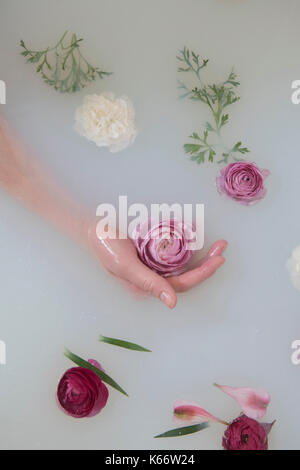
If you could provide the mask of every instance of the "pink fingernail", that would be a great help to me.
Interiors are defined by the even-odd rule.
[[[163,291],[160,295],[160,300],[166,305],[170,308],[173,308],[174,306],[174,304],[171,297],[167,292]]]

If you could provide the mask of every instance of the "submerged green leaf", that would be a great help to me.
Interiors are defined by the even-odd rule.
[[[152,351],[139,345],[134,343],[114,338],[103,336],[102,335],[99,337],[99,341],[113,345],[132,350],[146,352],[150,352]]]
[[[202,145],[194,144],[185,144],[184,147],[185,152],[187,153],[194,154],[200,150],[201,146]]]
[[[159,438],[176,437],[192,434],[200,431],[205,429],[209,427],[209,424],[206,422],[193,425],[178,428],[170,430],[164,433],[155,436],[155,438]]]
[[[109,376],[103,371],[100,369],[92,365],[92,364],[76,355],[67,349],[65,349],[64,355],[77,365],[81,367],[89,369],[92,371],[101,378],[101,380],[117,390],[121,393],[127,396],[129,395]]]
[[[80,43],[84,40],[81,38],[77,39],[76,33],[71,34],[70,42],[66,44],[67,36],[68,32],[66,31],[55,46],[39,51],[29,50],[22,39],[20,45],[22,49],[21,55],[27,58],[27,62],[34,64],[38,64],[36,72],[41,74],[42,78],[48,85],[53,86],[55,90],[62,92],[76,92],[83,88],[90,82],[96,79],[97,77],[101,79],[112,73],[106,72],[97,67],[93,67],[84,57],[80,49]],[[45,70],[52,72],[49,76],[45,76]]]

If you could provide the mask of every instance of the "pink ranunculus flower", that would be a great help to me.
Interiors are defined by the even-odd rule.
[[[57,397],[59,405],[65,413],[75,418],[91,417],[96,415],[105,407],[109,393],[107,388],[100,378],[92,371],[86,368],[80,367],[73,367],[66,371],[60,380],[57,390]],[[96,367],[101,368],[100,364],[96,361],[90,358],[89,362]]]
[[[222,442],[223,448],[226,450],[268,450],[268,433],[273,425],[262,424],[255,420],[244,415],[241,415],[229,424],[229,425],[225,431]]]
[[[221,170],[220,176],[217,177],[216,182],[218,190],[221,194],[224,194],[233,199],[245,205],[251,205],[263,199],[266,193],[266,190],[264,186],[264,179],[271,173],[265,169],[259,169],[256,164],[246,161],[238,161],[240,162],[231,163]]]
[[[194,240],[193,231],[192,226],[181,221],[171,219],[157,224],[151,223],[151,219],[144,224],[137,226],[132,236],[140,258],[148,267],[165,277],[173,275],[177,275],[184,272],[186,263],[189,261],[192,255],[192,251],[188,249],[188,244]]]

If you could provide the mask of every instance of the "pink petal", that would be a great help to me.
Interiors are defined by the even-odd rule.
[[[264,428],[267,434],[267,436],[270,432],[272,428],[276,421],[275,419],[273,422],[269,423],[261,423],[261,424]]]
[[[255,419],[260,419],[265,415],[267,407],[270,401],[271,397],[267,392],[250,388],[246,388],[225,386],[214,384],[224,392],[236,400],[239,404],[244,414],[250,418]]]
[[[93,366],[98,368],[103,371],[104,371],[100,364],[99,363],[99,362],[93,359],[88,359],[88,362],[93,365]]]
[[[270,175],[270,171],[266,169],[262,169],[264,170],[261,170],[261,172],[264,178],[266,178]]]
[[[212,415],[202,408],[196,404],[183,401],[177,401],[174,405],[174,414],[175,418],[181,420],[197,422],[208,421],[218,422],[227,425],[229,424]]]

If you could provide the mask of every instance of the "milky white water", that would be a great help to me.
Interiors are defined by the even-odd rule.
[[[262,0],[163,0],[142,1],[138,0],[36,1],[0,0],[0,79],[5,81],[7,89],[6,103],[0,109],[64,187],[91,208],[102,202],[117,202],[119,195],[128,195],[128,202],[205,203],[206,245],[218,238],[228,239],[227,262],[215,277],[197,289],[181,296],[175,311],[170,311],[156,300],[138,301],[133,298],[103,272],[88,254],[2,193],[0,201],[0,339],[6,343],[6,365],[0,365],[0,447],[4,449],[20,448],[177,449],[220,449],[222,429],[218,424],[198,434],[178,439],[154,440],[153,436],[174,426],[171,410],[174,400],[181,399],[196,401],[214,414],[228,420],[240,414],[237,405],[213,386],[212,382],[265,388],[273,397],[265,421],[278,420],[271,433],[270,448],[279,449],[299,448],[300,367],[291,363],[291,343],[300,337],[299,294],[290,283],[284,264],[292,249],[300,243],[299,220],[299,147],[300,107],[291,103],[291,82],[300,78],[299,23],[300,5],[298,1]],[[218,165],[198,166],[187,159],[182,149],[188,135],[208,119],[207,110],[200,104],[178,99],[176,51],[185,45],[194,49],[211,60],[204,78],[221,81],[234,65],[241,83],[241,101],[229,109],[230,121],[225,134],[229,142],[243,141],[252,151],[251,157],[262,167],[272,171],[267,183],[268,193],[263,202],[253,207],[245,207],[219,197],[214,184]],[[19,54],[18,42],[21,38],[35,49],[52,43],[68,28],[84,38],[84,49],[91,62],[115,73],[74,95],[60,95],[44,84]],[[134,145],[121,153],[111,154],[79,137],[73,130],[73,116],[85,93],[95,93],[103,90],[128,95],[136,107],[139,134]],[[129,393],[129,399],[112,390],[108,404],[100,416],[87,420],[75,420],[64,415],[57,407],[54,399],[56,386],[61,375],[71,364],[63,355],[64,345],[85,358],[94,357]],[[97,343],[99,333],[134,341],[153,350],[152,354],[136,353]]]

